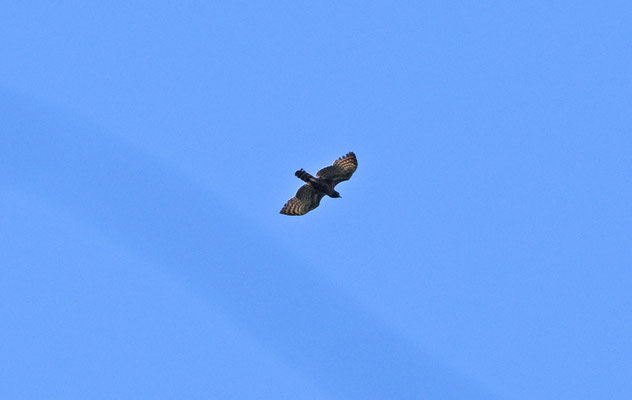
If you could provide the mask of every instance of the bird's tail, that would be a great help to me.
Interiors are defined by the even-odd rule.
[[[309,183],[316,179],[310,174],[305,171],[304,169],[301,169],[297,171],[296,170],[295,174],[298,178],[308,183]]]

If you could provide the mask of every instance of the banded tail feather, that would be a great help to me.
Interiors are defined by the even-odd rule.
[[[295,174],[298,178],[306,182],[307,183],[313,182],[315,178],[310,174],[305,171],[304,169],[301,169],[297,171],[296,170]]]

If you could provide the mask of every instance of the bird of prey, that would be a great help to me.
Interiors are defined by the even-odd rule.
[[[316,177],[312,176],[303,169],[296,171],[295,176],[307,183],[298,189],[296,195],[289,200],[279,213],[294,216],[299,215],[303,215],[317,207],[322,199],[325,195],[335,198],[341,197],[339,193],[333,189],[337,184],[343,181],[349,180],[357,168],[358,163],[354,152],[350,152],[334,161],[333,165],[323,168],[317,172]]]

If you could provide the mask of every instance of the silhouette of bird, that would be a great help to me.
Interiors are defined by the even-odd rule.
[[[318,171],[315,177],[308,173],[303,169],[296,171],[295,176],[307,183],[298,189],[296,195],[289,200],[279,213],[293,216],[299,215],[303,215],[317,207],[324,196],[327,195],[334,198],[341,198],[340,194],[334,189],[337,184],[343,181],[349,180],[357,168],[358,163],[355,155],[352,151],[343,156],[333,162],[333,165],[325,167]]]

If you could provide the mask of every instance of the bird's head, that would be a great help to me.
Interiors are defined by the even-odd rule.
[[[332,195],[331,196],[331,197],[336,198],[341,198],[341,196],[337,191],[333,191]]]

